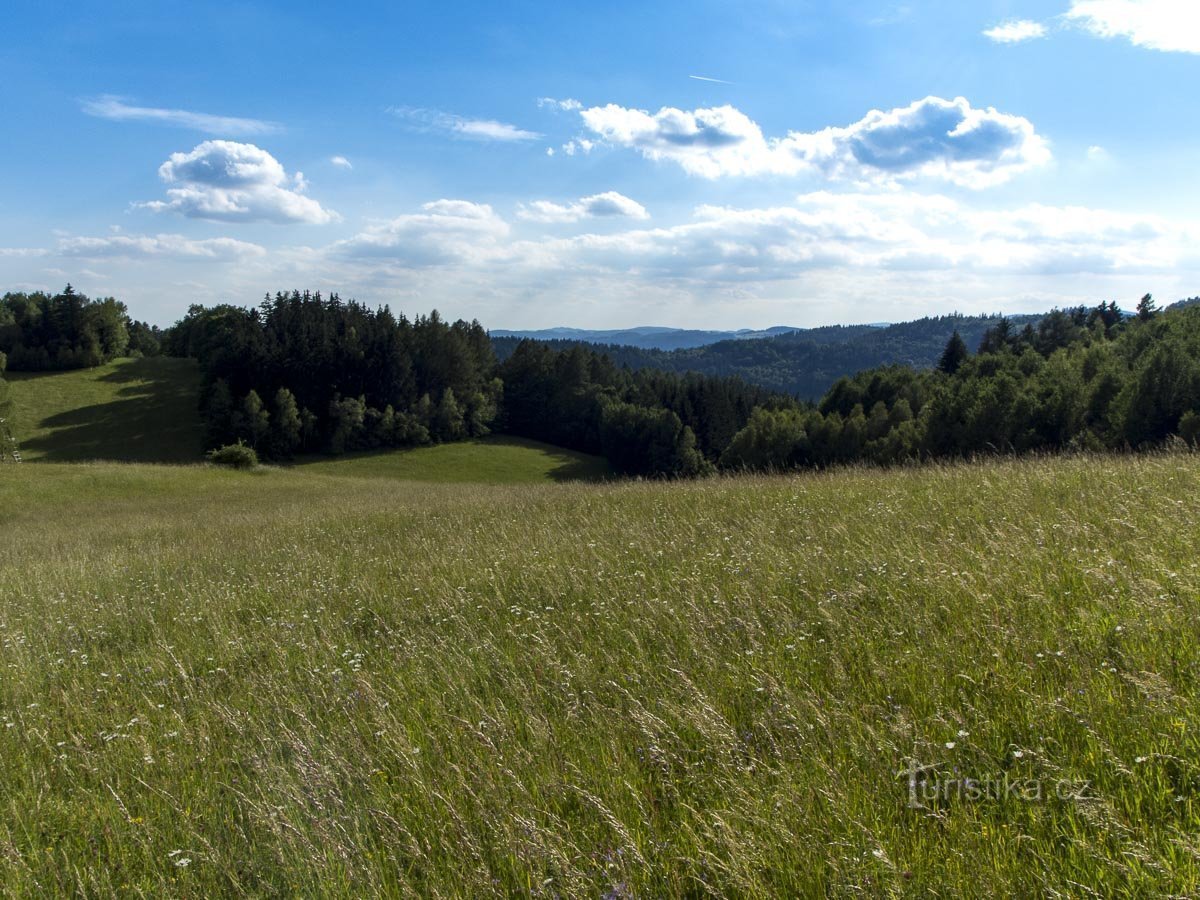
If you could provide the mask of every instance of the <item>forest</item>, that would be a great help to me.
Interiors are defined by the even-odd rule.
[[[1162,312],[1147,295],[1129,315],[1112,303],[1054,311],[1039,318],[966,320],[936,355],[936,365],[881,364],[838,379],[816,403],[736,377],[626,365],[611,348],[521,340],[498,353],[480,322],[446,321],[435,311],[412,319],[337,296],[295,291],[268,295],[258,307],[195,306],[173,327],[161,331],[130,319],[124,305],[112,298],[92,300],[68,288],[58,295],[6,294],[0,302],[0,350],[13,372],[96,366],[117,356],[164,354],[197,359],[204,377],[201,406],[208,448],[242,443],[267,460],[284,461],[299,455],[406,447],[476,438],[495,431],[604,456],[620,474],[683,478],[723,470],[784,470],[866,462],[877,464],[1039,451],[1139,449],[1200,438],[1200,307],[1188,301]],[[929,334],[927,321],[909,324],[908,334]],[[829,346],[846,348],[848,342],[827,336]]]
[[[815,402],[820,400],[839,378],[882,365],[899,364],[925,369],[936,364],[949,336],[957,330],[970,347],[978,346],[985,333],[1003,318],[999,315],[967,316],[955,314],[886,325],[827,326],[750,339],[732,339],[684,349],[664,350],[624,345],[584,344],[607,354],[616,364],[636,369],[649,368],[672,372],[693,372],[722,377],[736,376],[762,387]],[[498,355],[503,360],[514,351],[520,340],[506,337],[492,338]],[[1039,316],[1016,316],[1007,320],[1017,328],[1038,321]],[[550,346],[566,350],[580,341],[555,339]]]

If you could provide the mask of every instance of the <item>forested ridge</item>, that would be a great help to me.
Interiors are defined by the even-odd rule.
[[[933,324],[960,324],[934,355],[936,365],[883,365],[842,377],[815,403],[735,377],[630,366],[608,348],[521,340],[497,357],[496,345],[479,322],[446,322],[437,312],[412,318],[331,295],[278,292],[254,308],[193,306],[175,326],[162,332],[133,321],[115,299],[90,300],[68,288],[58,296],[7,294],[0,303],[0,349],[13,369],[83,368],[120,355],[161,353],[198,360],[203,376],[201,407],[209,448],[242,442],[266,459],[449,442],[502,432],[604,456],[623,474],[680,477],[724,470],[777,470],[863,462],[892,464],[916,460],[1068,449],[1124,450],[1200,439],[1200,306],[1187,301],[1161,312],[1147,295],[1131,317],[1111,303],[1052,312],[1043,317],[927,320],[887,329],[868,328],[849,340],[836,329],[823,329],[805,341],[854,356],[866,337],[926,344]],[[748,351],[781,339],[733,342]]]
[[[818,402],[839,378],[882,365],[899,364],[921,368],[934,366],[951,334],[957,331],[971,347],[977,346],[986,332],[1000,321],[1002,316],[972,316],[952,315],[887,325],[828,326],[750,340],[726,340],[688,349],[662,350],[621,345],[586,344],[575,340],[555,340],[547,343],[562,351],[580,343],[604,353],[619,365],[676,372],[693,372],[722,377],[736,376],[761,387]],[[498,355],[503,359],[514,351],[519,339],[502,337],[493,339]],[[1008,320],[1018,327],[1038,321],[1038,316],[1020,316]]]

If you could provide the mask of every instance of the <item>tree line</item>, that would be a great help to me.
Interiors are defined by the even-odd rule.
[[[718,470],[778,470],[861,462],[892,464],[913,460],[1076,448],[1097,450],[1154,447],[1176,436],[1193,443],[1200,439],[1200,305],[1189,302],[1161,313],[1147,295],[1131,317],[1111,302],[1016,320],[994,317],[987,329],[954,330],[932,366],[884,364],[841,378],[815,403],[731,377],[623,366],[601,347],[519,340],[500,358],[479,322],[447,322],[436,312],[412,319],[338,297],[297,291],[268,295],[258,307],[193,306],[179,323],[164,332],[138,326],[115,299],[90,300],[68,288],[57,296],[5,294],[0,344],[28,369],[97,364],[119,354],[159,352],[198,360],[204,377],[200,408],[209,449],[242,442],[266,459],[285,460],[297,454],[406,447],[480,437],[494,430],[605,456],[619,473],[684,478]]]
[[[1137,316],[1127,317],[1113,304],[1057,311],[1019,329],[1003,319],[985,334],[975,355],[957,332],[946,345],[937,367],[925,370],[899,366],[877,367],[840,380],[818,404],[800,409],[758,410],[719,460],[723,469],[786,469],[865,461],[888,464],[920,459],[959,458],[980,454],[1064,450],[1117,450],[1156,447],[1176,436],[1193,444],[1200,438],[1200,309],[1194,306],[1159,313],[1148,295],[1139,303]]]
[[[6,293],[0,300],[0,351],[7,355],[11,371],[40,371],[76,369],[94,367],[124,356],[154,356],[160,353],[160,330],[144,323],[131,320],[125,305],[111,297],[93,300],[74,290],[69,283],[63,291],[53,296],[43,292],[25,293]]]

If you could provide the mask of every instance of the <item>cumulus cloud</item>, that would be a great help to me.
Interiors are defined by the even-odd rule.
[[[63,256],[90,258],[120,257],[129,258],[157,258],[215,260],[226,260],[265,256],[266,250],[262,246],[230,238],[191,239],[179,234],[137,235],[116,234],[102,237],[79,236],[61,238],[58,243],[58,253]]]
[[[336,167],[348,170],[353,170],[353,165],[345,156],[337,155],[330,158],[330,163]]]
[[[42,256],[46,255],[46,250],[39,248],[6,248],[0,247],[0,258],[21,258]]]
[[[219,140],[203,142],[188,153],[174,153],[159,169],[159,177],[169,185],[166,201],[151,201],[139,205],[157,211],[173,211],[192,218],[232,222],[257,222],[325,224],[337,220],[338,216],[303,194],[307,186],[302,173],[289,176],[282,165],[268,152],[250,144]]]
[[[1072,7],[1065,15],[1066,19],[1103,38],[1125,37],[1137,46],[1164,51],[1200,53],[1200,6],[1193,0],[1073,0]]]
[[[1041,23],[1030,20],[1011,20],[984,31],[983,34],[994,42],[1007,44],[1012,43],[1018,43],[1046,37],[1048,28]]]
[[[931,97],[888,112],[875,110],[855,124],[810,133],[792,132],[781,138],[766,138],[757,123],[731,105],[688,111],[666,107],[656,113],[609,104],[579,111],[585,127],[607,144],[635,149],[648,159],[674,162],[691,174],[712,179],[729,176],[821,174],[825,177],[861,181],[888,182],[930,176],[975,189],[998,184],[1050,160],[1049,146],[1028,120],[991,109],[976,109],[964,98],[949,100]]]
[[[436,110],[410,107],[391,107],[389,111],[419,130],[443,132],[457,138],[470,140],[494,142],[522,142],[540,139],[543,135],[511,124],[489,119],[469,118]]]
[[[421,213],[401,216],[375,225],[352,238],[335,243],[329,250],[334,256],[354,258],[384,258],[415,268],[455,264],[468,264],[496,256],[502,248],[501,243],[509,234],[511,228],[489,205],[460,200],[445,199],[425,204]]]
[[[177,109],[135,106],[125,102],[123,98],[111,95],[106,95],[95,99],[84,101],[82,107],[87,115],[114,121],[137,121],[159,123],[224,136],[249,136],[273,133],[281,130],[281,126],[273,122],[257,119],[223,116]]]
[[[572,203],[564,204],[547,201],[536,201],[519,206],[518,217],[525,220],[547,223],[571,223],[590,218],[616,218],[649,219],[649,213],[641,204],[615,191],[610,191],[586,197]]]

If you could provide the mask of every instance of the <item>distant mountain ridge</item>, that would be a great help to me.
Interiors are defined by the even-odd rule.
[[[566,341],[591,344],[613,345],[662,350],[690,349],[730,340],[751,340],[775,337],[806,330],[790,326],[775,326],[761,330],[743,329],[734,331],[685,329],[661,326],[641,326],[626,329],[594,330],[562,327],[534,330],[491,330],[492,338],[530,339],[544,341]]]

